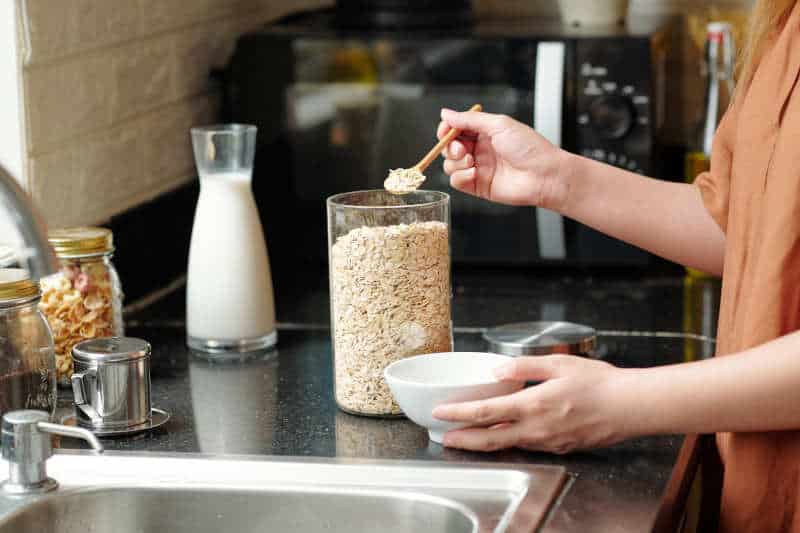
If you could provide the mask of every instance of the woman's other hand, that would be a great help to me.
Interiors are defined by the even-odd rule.
[[[565,355],[519,358],[495,371],[499,379],[514,381],[536,381],[541,383],[512,394],[486,400],[438,406],[433,413],[436,418],[447,421],[467,423],[474,427],[447,432],[443,444],[448,447],[479,451],[490,451],[514,447],[562,454],[578,449],[607,446],[636,434],[633,398],[626,398],[626,380],[635,379],[635,374],[600,361]]]
[[[569,191],[569,170],[571,154],[555,146],[529,127],[507,116],[478,112],[459,112],[443,109],[441,113],[442,121],[438,127],[437,136],[441,139],[452,127],[462,130],[461,135],[444,149],[444,172],[450,176],[452,186],[457,190],[503,204],[537,206],[560,211],[566,202]]]

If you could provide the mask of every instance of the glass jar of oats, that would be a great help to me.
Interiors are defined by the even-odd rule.
[[[60,269],[58,273],[41,280],[42,296],[39,306],[49,322],[54,338],[58,384],[69,388],[73,370],[72,349],[75,344],[88,339],[124,335],[122,316],[122,303],[123,295],[119,278],[111,260],[114,249],[112,232],[106,228],[82,227],[51,231],[49,241],[59,259]]]
[[[394,195],[383,190],[343,193],[327,200],[329,246],[329,264],[335,396],[339,408],[353,414],[388,417],[403,415],[383,378],[384,367],[395,361],[418,354],[452,351],[449,196],[442,192],[418,191],[403,195]]]

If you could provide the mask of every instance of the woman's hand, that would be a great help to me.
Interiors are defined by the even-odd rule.
[[[634,398],[628,398],[626,381],[636,378],[633,372],[617,368],[604,362],[572,356],[555,355],[551,356],[519,358],[496,370],[498,379],[514,381],[540,381],[544,382],[509,395],[480,401],[444,405],[436,408],[432,415],[441,420],[467,423],[476,427],[452,431],[445,435],[443,444],[449,447],[480,451],[490,451],[514,447],[562,454],[575,450],[609,445],[634,435],[636,431]]]
[[[567,200],[570,154],[553,145],[529,127],[507,116],[476,112],[460,112],[444,109],[441,114],[442,120],[436,133],[440,139],[453,127],[463,130],[461,135],[447,146],[443,152],[445,158],[444,171],[451,177],[451,185],[458,190],[496,202],[513,205],[528,205],[560,210]]]

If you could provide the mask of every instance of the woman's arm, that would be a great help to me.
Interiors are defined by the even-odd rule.
[[[445,436],[444,445],[460,448],[488,451],[511,446],[562,453],[576,449],[603,446],[631,437],[656,434],[768,431],[800,429],[800,331],[744,352],[698,362],[643,369],[620,369],[602,362],[571,356],[521,357],[498,371],[499,378],[518,381],[544,381],[538,385],[510,395],[483,401],[440,406],[433,413],[438,418],[484,426],[450,432]]]
[[[565,171],[570,187],[568,198],[561,210],[563,214],[605,233],[678,263],[718,275],[722,275],[725,244],[725,235],[704,206],[699,190],[692,185],[652,179],[573,154]]]
[[[698,362],[630,371],[631,394],[638,395],[638,404],[643,411],[659,414],[652,420],[646,421],[639,415],[639,433],[658,434],[667,432],[680,433],[743,432],[800,429],[800,332],[796,332],[743,352]]]
[[[722,272],[725,239],[723,233],[705,209],[698,190],[693,186],[650,179],[620,169],[571,154],[554,146],[529,127],[506,116],[484,113],[443,110],[438,134],[440,138],[452,127],[463,129],[461,136],[446,148],[444,168],[454,188],[492,201],[514,205],[538,206],[554,210],[610,235],[646,249],[671,260],[717,274]]]

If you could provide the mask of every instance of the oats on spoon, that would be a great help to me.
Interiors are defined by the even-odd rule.
[[[452,128],[415,166],[407,169],[402,168],[390,170],[389,176],[384,182],[384,187],[388,192],[399,195],[406,194],[416,191],[423,183],[426,179],[424,172],[428,167],[439,155],[445,147],[461,133],[458,129]],[[468,111],[482,111],[482,105],[476,104]]]
[[[388,191],[394,194],[406,194],[414,191],[418,189],[426,179],[425,175],[415,167],[407,169],[401,168],[390,170],[389,176],[384,183],[384,188]]]

